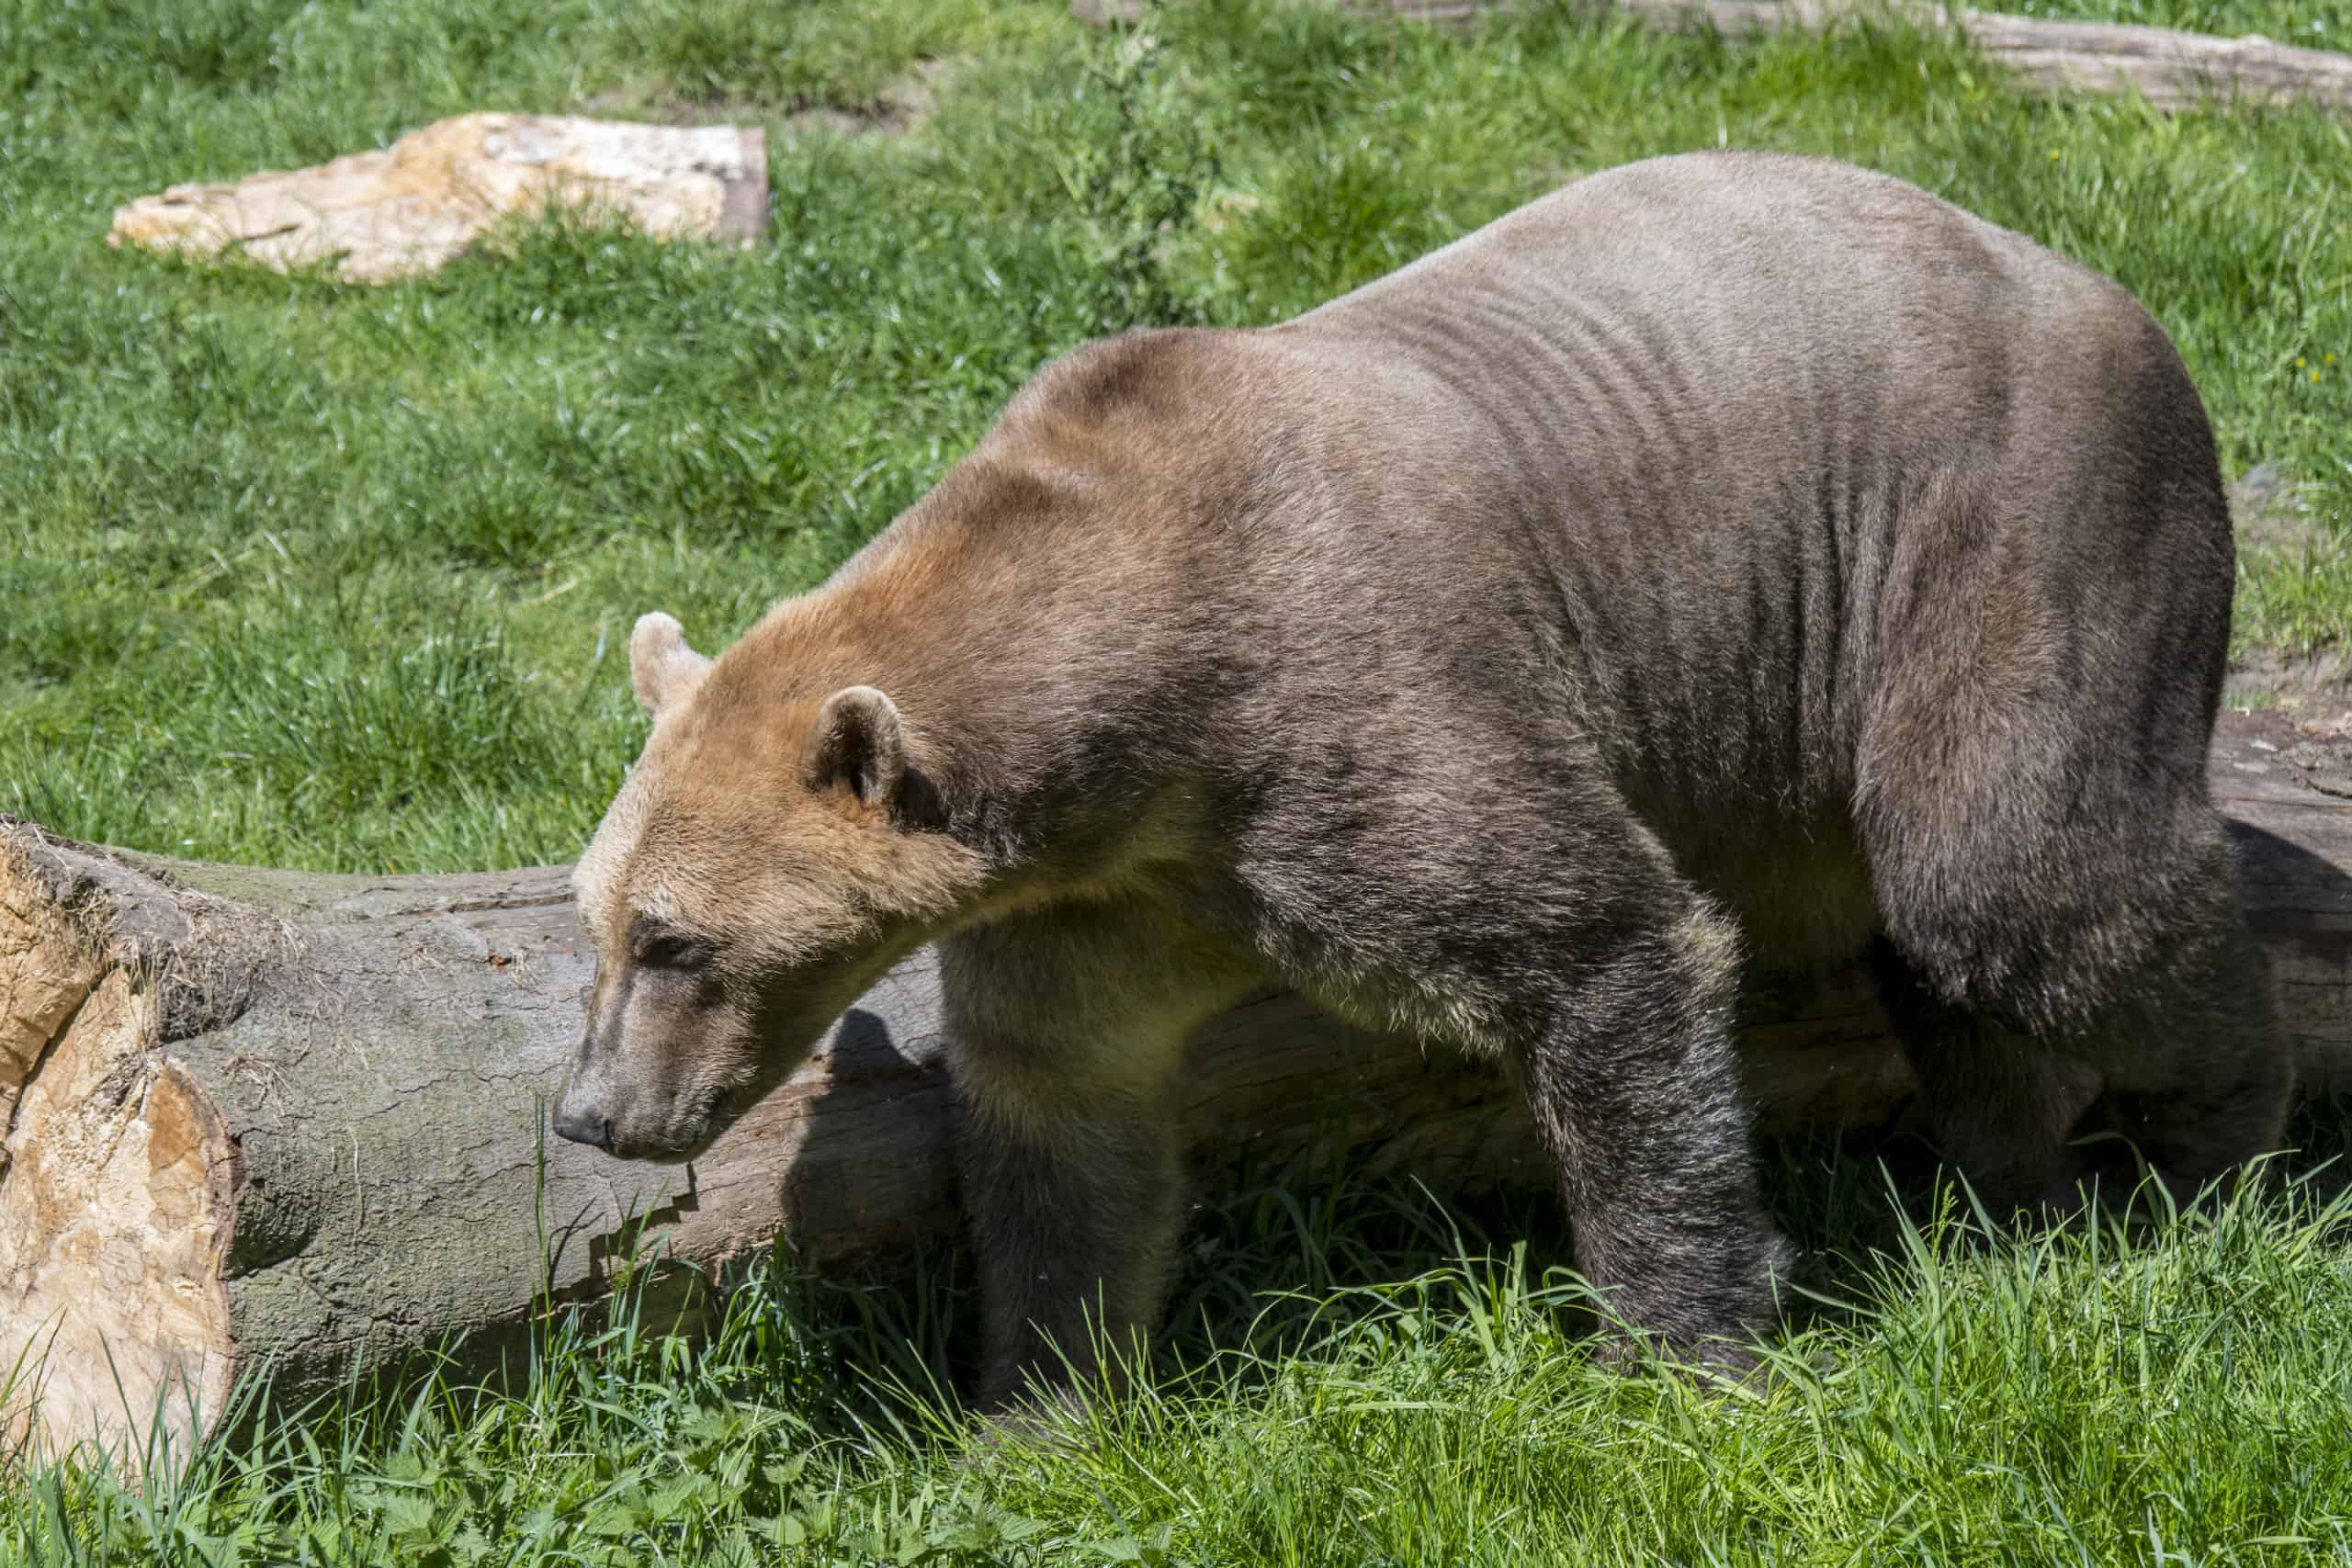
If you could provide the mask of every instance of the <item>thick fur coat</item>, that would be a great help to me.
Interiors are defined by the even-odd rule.
[[[1176,1105],[1190,1031],[1250,988],[1279,980],[1365,1022],[1402,1027],[1513,1065],[1558,1170],[1582,1268],[1633,1328],[1689,1348],[1764,1325],[1783,1253],[1758,1204],[1730,1021],[1742,964],[1792,967],[1871,954],[1950,1155],[1997,1204],[2067,1201],[2099,1154],[2068,1142],[2088,1121],[2126,1133],[2169,1179],[2196,1184],[2276,1141],[2289,1085],[2202,768],[2228,638],[2233,547],[2210,431],[2188,374],[2156,322],[2112,282],[1894,180],[1817,160],[1703,153],[1588,177],[1373,285],[1271,330],[1141,332],[1085,345],[1039,374],[968,458],[818,591],[783,603],[715,662],[690,652],[666,615],[640,622],[633,653],[654,732],[578,873],[601,964],[591,1023],[558,1127],[624,1156],[688,1156],[800,1061],[822,1025],[915,944],[944,943],[964,1124],[963,1180],[988,1293],[990,1395],[1097,1371],[1089,1335],[1137,1333],[1156,1316],[1182,1204]]]

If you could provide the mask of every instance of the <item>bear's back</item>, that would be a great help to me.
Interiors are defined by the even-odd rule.
[[[1301,507],[1290,525],[1317,543],[1284,551],[1313,581],[1283,585],[1296,660],[1375,619],[1387,632],[1384,691],[1406,664],[1432,669],[1402,701],[1476,705],[1499,691],[1525,723],[1583,738],[1688,864],[1725,862],[1724,882],[1804,879],[1749,852],[1777,839],[1835,842],[1849,828],[1871,718],[1896,687],[1959,678],[1991,624],[2036,652],[2010,679],[2080,684],[2079,745],[2201,757],[2194,723],[2129,734],[2134,714],[2185,711],[2144,697],[2165,683],[2202,680],[2226,637],[2231,572],[2229,525],[2200,404],[2167,339],[2128,293],[2092,272],[1896,180],[1819,160],[1705,153],[1629,165],[1576,184],[1261,338],[1283,423],[1308,431],[1320,470],[1344,472],[1341,503]]]

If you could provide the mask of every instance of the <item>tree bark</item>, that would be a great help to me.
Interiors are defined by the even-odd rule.
[[[266,1368],[292,1393],[469,1333],[514,1328],[543,1304],[605,1293],[634,1242],[657,1242],[671,1261],[704,1267],[782,1238],[819,1268],[897,1251],[949,1235],[956,1223],[936,971],[925,953],[888,976],[837,1024],[812,1062],[688,1168],[634,1166],[542,1136],[543,1113],[579,1032],[591,962],[573,917],[564,868],[385,879],[187,863],[80,845],[0,818],[0,1360],[41,1368],[37,1407],[20,1381],[8,1414],[54,1439],[144,1438],[158,1425],[182,1443],[220,1410],[233,1378]],[[1413,1171],[1441,1193],[1548,1180],[1508,1085],[1491,1069],[1340,1025],[1288,994],[1266,994],[1216,1021],[1198,1040],[1189,1120],[1206,1190],[1246,1158],[1260,1175],[1298,1181],[1341,1146],[1357,1168]],[[2285,1009],[2315,1078],[2332,1075],[2352,1035],[2352,807],[2315,790],[2346,781],[2341,747],[2274,714],[2226,719],[2211,776],[2245,846],[2245,898],[2278,969]],[[1757,985],[1743,1003],[1753,1087],[1765,1122],[1879,1122],[1903,1110],[1911,1084],[1857,975]]]

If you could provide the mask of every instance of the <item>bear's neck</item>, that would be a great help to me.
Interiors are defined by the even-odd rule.
[[[1141,827],[1171,784],[1200,773],[1204,721],[1238,672],[1224,669],[1217,653],[1232,645],[1216,610],[1219,565],[1203,555],[1201,530],[1186,526],[1184,489],[1138,475],[1004,467],[986,460],[967,464],[820,590],[779,607],[757,632],[774,647],[765,665],[814,701],[848,684],[876,685],[899,708],[918,765],[937,785],[954,833],[1005,870],[1070,857],[1096,858]]]
[[[1216,768],[1208,750],[1234,733],[1216,717],[1254,676],[1248,652],[1267,643],[1239,631],[1259,615],[1237,552],[1250,512],[1301,500],[1263,480],[1275,432],[1234,422],[1241,387],[1267,373],[1246,333],[1185,331],[1132,333],[1086,345],[1039,374],[972,454],[817,591],[779,606],[753,634],[772,645],[763,666],[811,702],[847,684],[876,685],[899,705],[918,765],[935,777],[955,833],[1002,867],[1033,866],[1051,854],[1098,857],[1136,836],[1166,832],[1165,801],[1204,798]]]

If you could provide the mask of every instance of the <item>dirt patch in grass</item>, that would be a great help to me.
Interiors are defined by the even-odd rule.
[[[2352,694],[2339,688],[2331,699],[2315,705],[2233,706],[2223,716],[2224,732],[2216,743],[2229,767],[2249,773],[2281,774],[2322,795],[2352,800]]]
[[[2256,465],[2229,486],[2229,502],[2233,525],[2241,549],[2290,553],[2325,543],[2325,536],[2299,494],[2297,487],[2278,463],[2267,461]]]
[[[2280,708],[2296,713],[2352,715],[2352,650],[2333,647],[2310,653],[2290,653],[2264,649],[2246,650],[2232,661],[2225,685],[2224,705],[2244,708]]]
[[[919,129],[932,118],[948,81],[966,62],[955,60],[922,60],[868,98],[855,103],[781,104],[762,99],[714,97],[680,94],[668,83],[607,89],[584,101],[583,109],[593,115],[617,115],[667,125],[747,124],[778,121],[790,131],[853,137],[904,135]]]
[[[870,102],[853,107],[817,106],[800,109],[788,116],[786,123],[796,130],[825,132],[841,135],[902,135],[922,127],[936,111],[939,96],[960,62],[947,60],[919,61],[910,71],[888,84]]]
[[[2232,661],[2225,685],[2224,706],[2242,711],[2276,714],[2278,733],[2265,736],[2266,745],[2315,789],[2352,798],[2352,649],[2333,645],[2312,651],[2246,650]],[[2303,558],[2334,547],[2320,521],[2301,502],[2296,487],[2279,464],[2267,461],[2254,466],[2229,486],[2229,502],[2241,557]]]
[[[2258,651],[2233,661],[2225,688],[2224,706],[2256,724],[2253,729],[2238,722],[2249,748],[2265,754],[2234,761],[2233,765],[2259,770],[2267,766],[2278,766],[2302,784],[2324,795],[2352,799],[2352,651],[2332,649],[2303,656]]]

